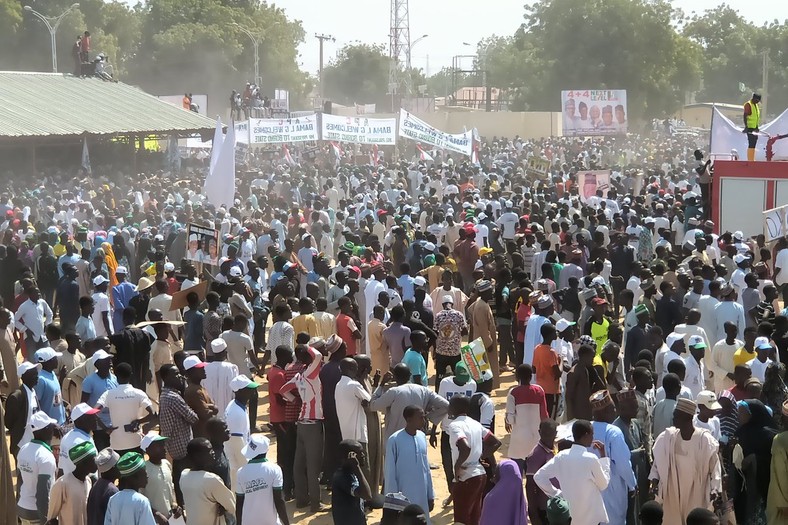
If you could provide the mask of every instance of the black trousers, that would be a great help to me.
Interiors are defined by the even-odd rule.
[[[435,353],[435,367],[436,371],[435,376],[435,389],[437,393],[441,381],[446,375],[446,367],[450,367],[452,374],[455,372],[455,366],[459,363],[461,358],[460,355],[454,356],[448,356],[442,355]]]
[[[252,429],[252,433],[256,433],[257,423],[258,408],[259,398],[259,393],[255,389],[248,403],[248,411],[250,427]]]
[[[294,490],[293,469],[295,458],[296,443],[297,439],[296,426],[295,422],[274,423],[273,426],[277,442],[277,463],[283,471],[283,491],[286,497],[291,496]]]
[[[173,482],[175,490],[176,499],[181,508],[183,505],[183,496],[179,482],[183,471],[189,467],[189,460],[185,457],[181,459],[173,459],[172,466],[172,470]]]
[[[747,133],[748,143],[748,148],[756,148],[758,140],[758,135],[753,133]]]

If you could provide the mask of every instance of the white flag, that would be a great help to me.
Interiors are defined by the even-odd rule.
[[[82,154],[81,165],[85,172],[89,174],[92,172],[90,163],[89,154],[86,138],[86,135],[83,139],[83,145]]]
[[[221,119],[217,117],[215,132],[212,144],[211,156],[210,161],[210,170],[211,174],[213,171],[220,153],[224,139],[224,135],[222,130],[222,126]]]
[[[234,126],[228,126],[227,135],[224,137],[221,149],[218,154],[214,168],[209,174],[206,179],[204,187],[204,193],[209,202],[218,208],[223,205],[228,208],[233,205],[235,193],[235,149],[236,143],[235,130]]]

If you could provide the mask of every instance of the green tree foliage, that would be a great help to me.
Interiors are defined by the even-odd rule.
[[[356,44],[348,44],[338,51],[337,56],[323,69],[323,92],[325,97],[340,104],[347,105],[370,103],[388,105],[389,58],[384,47],[380,45]]]

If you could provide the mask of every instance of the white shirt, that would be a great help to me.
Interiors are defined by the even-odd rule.
[[[461,465],[464,467],[458,481],[465,481],[473,477],[482,475],[486,472],[480,462],[484,439],[490,432],[479,423],[468,416],[460,416],[451,421],[448,427],[452,459],[452,464],[455,464],[459,456],[459,450],[457,446],[458,440],[464,439],[471,450],[467,460]]]
[[[496,223],[501,229],[502,234],[501,235],[503,239],[509,240],[513,240],[515,237],[517,227],[519,224],[519,217],[514,211],[509,211],[500,216]]]
[[[693,419],[693,423],[695,427],[709,430],[709,431],[716,440],[719,441],[721,434],[721,430],[719,418],[716,416],[711,417],[707,422],[702,422],[696,414]]]
[[[643,295],[643,291],[640,286],[641,284],[641,280],[639,277],[632,275],[634,276],[630,277],[626,284],[626,288],[632,291],[634,295],[633,304],[638,305]]]
[[[602,497],[602,493],[608,486],[610,479],[610,459],[598,457],[581,445],[573,445],[570,449],[562,451],[538,470],[534,476],[534,481],[548,497],[562,495],[570,505],[573,525],[595,525],[608,522],[608,517]],[[556,478],[562,489],[557,489],[551,482],[551,478]]]
[[[682,383],[680,392],[676,398],[684,398],[693,401],[696,399],[692,395],[692,393],[688,387],[683,384]],[[655,393],[655,403],[657,403],[667,398],[664,387],[659,387]]]
[[[663,367],[661,373],[662,379],[668,372],[669,374],[668,368],[668,364],[673,361],[679,359],[683,359],[680,355],[673,351],[669,349],[665,354],[663,361]]]
[[[692,400],[697,399],[698,394],[705,389],[705,367],[702,361],[698,362],[691,354],[683,358],[686,368],[686,372],[683,384],[692,392]]]
[[[788,284],[788,248],[784,248],[777,253],[775,258],[774,265],[775,268],[779,268],[781,270],[775,279],[775,283],[778,287],[784,284]]]
[[[39,476],[51,476],[51,482],[55,482],[56,462],[53,453],[45,446],[37,442],[29,442],[21,448],[17,456],[17,467],[21,476],[21,485],[19,492],[18,506],[24,509],[33,511],[37,510],[36,498],[37,486]]]
[[[125,450],[139,447],[142,437],[141,429],[134,432],[129,432],[125,430],[124,426],[129,424],[134,420],[144,417],[146,410],[152,406],[152,402],[146,393],[128,384],[121,384],[117,387],[106,391],[99,398],[97,405],[108,408],[112,426],[116,428],[110,435],[110,446],[115,450]]]
[[[367,428],[367,416],[361,401],[370,401],[371,396],[359,382],[347,376],[342,376],[336,386],[335,392],[336,408],[342,439],[353,439],[363,443],[368,443]]]
[[[74,446],[87,441],[93,442],[92,436],[79,429],[74,428],[61,438],[58,467],[66,474],[73,472],[75,467],[69,456],[69,452]]]
[[[40,406],[35,391],[22,384],[22,387],[27,395],[28,403],[27,423],[31,420],[32,415],[40,409]],[[33,438],[33,432],[30,425],[26,423],[24,433],[19,443],[20,448],[24,445],[30,442]]]
[[[202,381],[202,385],[205,389],[217,407],[227,406],[234,398],[232,390],[230,386],[230,381],[239,375],[238,367],[234,364],[227,361],[205,362],[206,378]],[[219,413],[218,416],[223,418],[225,414]]]
[[[233,400],[226,407],[224,413],[224,417],[227,424],[228,430],[232,436],[243,438],[245,443],[249,440],[250,432],[249,416],[247,410]]]
[[[283,474],[281,468],[274,463],[266,461],[254,461],[245,465],[238,470],[238,487],[237,492],[244,495],[243,509],[243,522],[238,525],[248,525],[253,523],[257,525],[276,525],[280,524],[274,503],[273,494],[274,489],[283,489]]]
[[[53,317],[52,311],[47,303],[42,299],[35,303],[29,299],[20,305],[14,317],[14,323],[16,328],[25,336],[28,329],[32,332],[35,341],[41,341],[44,334],[44,327],[52,323]]]
[[[765,371],[767,367],[773,361],[767,358],[765,362],[762,362],[756,358],[754,358],[746,363],[750,366],[752,373],[752,377],[757,378],[761,383],[765,383]]]
[[[112,317],[112,313],[109,298],[106,293],[94,293],[92,297],[95,307],[92,317],[96,333],[96,337],[107,337],[113,333]],[[110,333],[108,334],[104,324],[102,315],[105,311],[107,314]]]

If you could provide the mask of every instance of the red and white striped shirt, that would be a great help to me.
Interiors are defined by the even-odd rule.
[[[301,412],[299,416],[299,421],[310,421],[323,420],[322,395],[322,384],[319,376],[322,365],[322,354],[312,347],[308,347],[308,351],[312,357],[312,361],[303,372],[299,373],[284,385],[280,388],[280,394],[288,400],[296,398],[292,392],[296,388],[302,401]]]

